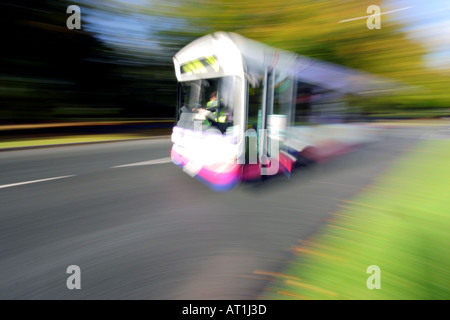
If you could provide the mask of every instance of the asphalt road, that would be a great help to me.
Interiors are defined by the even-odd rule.
[[[289,179],[283,176],[274,177],[260,184],[242,184],[228,193],[216,193],[185,174],[169,160],[170,140],[147,140],[77,146],[0,152],[0,299],[255,299],[267,283],[265,279],[255,274],[255,270],[279,272],[291,257],[291,247],[312,235],[342,200],[350,198],[382,172],[406,149],[415,144],[431,128],[409,128],[405,129],[386,129],[381,140],[362,147],[328,162],[299,170]],[[69,265],[78,265],[81,271],[81,290],[69,290],[66,285]],[[122,166],[137,163],[141,165]]]

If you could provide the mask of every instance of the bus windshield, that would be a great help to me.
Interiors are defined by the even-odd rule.
[[[214,78],[180,82],[181,89],[179,105],[181,106],[179,113],[179,119],[177,126],[185,128],[193,129],[195,121],[201,122],[203,128],[213,126],[220,130],[222,133],[226,131],[226,128],[233,125],[233,115],[234,107],[237,103],[236,99],[238,95],[236,91],[238,78],[234,76],[225,76],[227,77]]]

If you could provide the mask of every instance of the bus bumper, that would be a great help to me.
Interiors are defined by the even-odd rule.
[[[242,174],[242,165],[231,163],[218,164],[209,166],[205,165],[200,165],[193,163],[188,159],[172,149],[171,154],[172,162],[176,165],[183,169],[183,171],[205,184],[214,191],[225,192],[230,190],[240,182]]]

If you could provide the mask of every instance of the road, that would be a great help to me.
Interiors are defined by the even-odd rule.
[[[387,168],[402,153],[417,142],[431,128],[408,128],[404,129],[386,129],[381,140],[362,147],[328,162],[299,170],[289,179],[283,176],[274,177],[260,184],[242,184],[228,193],[216,193],[188,176],[169,161],[170,140],[158,139],[4,152],[0,154],[0,299],[255,299],[267,283],[255,270],[279,272],[291,257],[291,247],[314,234],[342,199],[350,198]],[[68,290],[66,268],[75,264],[81,269],[81,290]]]

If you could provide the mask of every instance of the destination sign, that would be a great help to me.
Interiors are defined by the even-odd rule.
[[[214,56],[209,56],[204,58],[193,60],[181,65],[181,74],[189,75],[190,74],[198,74],[215,73],[219,73],[220,71],[220,66],[217,60]]]

